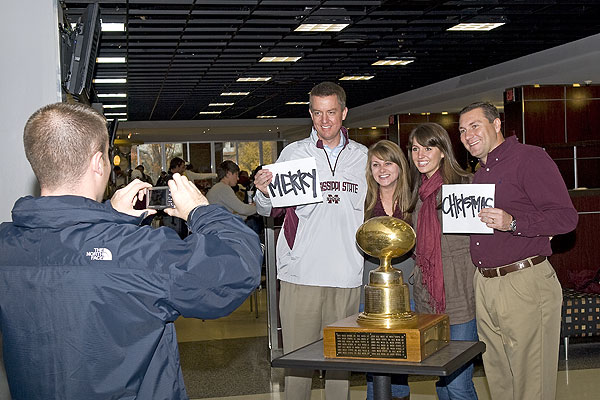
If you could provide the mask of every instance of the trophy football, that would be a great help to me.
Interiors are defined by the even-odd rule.
[[[323,331],[324,345],[324,357],[329,358],[351,358],[391,360],[420,362],[449,343],[449,320],[446,314],[419,314],[411,311],[408,285],[404,281],[403,273],[390,265],[392,258],[399,257],[410,251],[415,245],[415,233],[411,226],[402,220],[391,217],[375,217],[363,223],[356,233],[356,240],[359,246],[365,253],[380,259],[380,266],[369,273],[369,283],[364,287],[365,301],[364,312],[336,322],[325,327]]]

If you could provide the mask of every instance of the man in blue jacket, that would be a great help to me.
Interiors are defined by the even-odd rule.
[[[154,211],[133,209],[133,205],[150,184],[136,180],[117,192],[109,202],[101,203],[111,169],[108,151],[108,136],[104,118],[88,106],[59,103],[41,108],[31,116],[24,129],[25,152],[41,187],[41,197],[23,197],[16,202],[12,212],[13,222],[0,224],[0,323],[7,376],[13,399],[187,399],[179,361],[178,346],[173,322],[179,317],[216,318],[230,314],[258,286],[262,254],[257,235],[224,208],[208,204],[206,199],[186,177],[175,174],[169,185],[175,207],[165,210],[168,214],[186,220],[191,233],[184,241],[173,230],[139,225],[143,216]]]

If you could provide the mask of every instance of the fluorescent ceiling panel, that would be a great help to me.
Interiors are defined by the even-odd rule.
[[[268,81],[273,77],[242,77],[235,80],[238,82],[264,82]]]
[[[344,23],[346,24],[326,24],[320,23],[322,24],[302,24],[293,31],[298,32],[339,32],[345,28],[350,24]]]
[[[103,32],[124,32],[125,28],[124,23],[106,23],[102,22],[101,26]]]
[[[368,75],[366,76],[345,76],[339,79],[340,80],[356,81],[363,80],[369,80],[375,77],[372,75]]]
[[[411,63],[415,60],[395,60],[389,59],[391,60],[379,60],[371,64],[371,65],[378,66],[389,66],[402,65],[406,65]]]
[[[118,84],[127,83],[127,82],[126,78],[97,78],[93,80],[93,83],[100,84]]]
[[[263,57],[258,61],[261,62],[294,62],[298,61],[301,57]]]
[[[126,58],[124,57],[97,57],[96,60],[97,63],[124,63],[126,62]]]
[[[123,98],[127,97],[127,94],[125,93],[98,93],[97,96],[103,98],[115,97],[119,98]]]
[[[449,31],[489,31],[505,24],[506,23],[499,23],[484,22],[480,23],[461,23],[447,29]]]

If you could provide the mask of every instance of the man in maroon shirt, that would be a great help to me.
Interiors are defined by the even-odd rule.
[[[483,359],[492,399],[511,400],[555,399],[562,297],[562,290],[555,272],[547,258],[552,253],[550,243],[552,236],[569,232],[576,228],[578,217],[556,164],[541,148],[519,143],[515,135],[504,140],[497,108],[488,103],[473,103],[460,111],[459,128],[461,141],[469,152],[480,161],[481,166],[474,176],[473,183],[495,183],[495,207],[482,210],[479,215],[480,219],[494,230],[493,235],[472,234],[470,247],[472,260],[477,268],[474,279],[478,333],[486,348]]]

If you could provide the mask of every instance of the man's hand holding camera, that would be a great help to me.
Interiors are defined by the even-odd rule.
[[[173,208],[164,208],[164,212],[171,216],[179,217],[187,221],[188,216],[191,211],[198,206],[209,204],[206,198],[198,189],[193,182],[189,181],[185,176],[175,173],[172,180],[168,182],[170,194],[175,207]],[[116,191],[111,200],[111,204],[114,209],[122,213],[134,216],[139,216],[145,213],[148,215],[154,214],[158,211],[154,208],[138,209],[134,209],[134,205],[148,195],[148,189],[153,187],[148,183],[135,179],[125,187]]]
[[[143,210],[134,209],[134,206],[137,202],[142,200],[147,189],[153,187],[149,183],[143,182],[139,179],[135,179],[126,186],[116,191],[110,201],[112,206],[116,211],[133,216],[140,216],[145,213],[148,215],[156,213],[156,210],[148,209],[141,209]]]
[[[168,215],[178,217],[187,221],[187,219],[191,211],[198,206],[204,206],[210,204],[206,198],[195,185],[195,184],[187,179],[187,177],[183,176],[176,172],[168,183],[172,198],[175,208],[167,208],[164,210]]]

